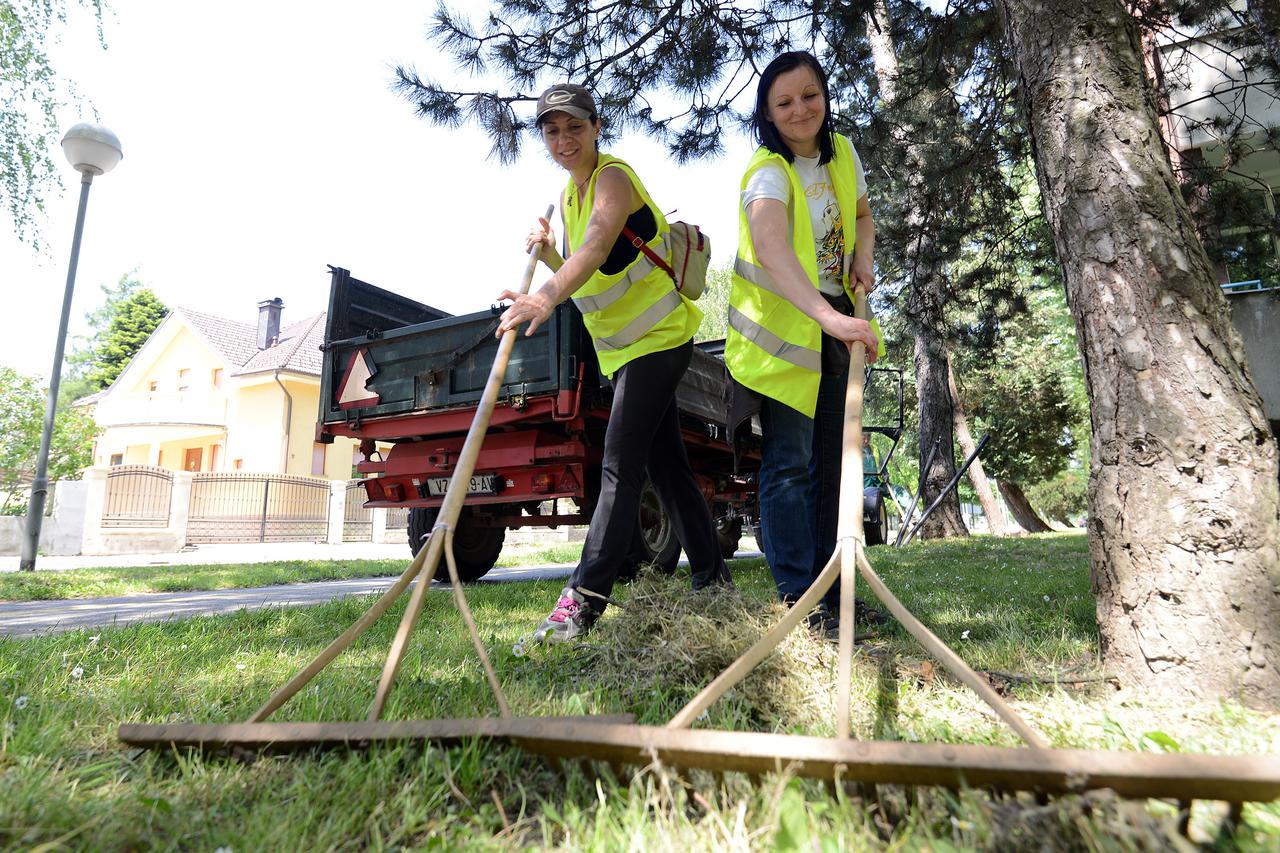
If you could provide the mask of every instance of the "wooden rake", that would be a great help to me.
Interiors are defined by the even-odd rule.
[[[474,421],[463,446],[433,531],[405,572],[356,622],[268,699],[244,724],[120,725],[118,737],[128,744],[149,748],[246,749],[284,750],[414,740],[448,743],[478,737],[509,742],[557,762],[563,758],[645,766],[656,761],[670,766],[758,775],[787,770],[796,775],[851,782],[993,788],[998,790],[1066,794],[1107,787],[1123,796],[1172,798],[1187,808],[1193,799],[1226,800],[1237,818],[1244,801],[1267,801],[1280,797],[1280,762],[1270,757],[1120,753],[1052,748],[980,677],[924,625],[889,590],[866,558],[862,524],[862,418],[865,351],[853,346],[846,397],[836,551],[809,589],[780,620],[662,727],[634,725],[634,716],[514,717],[467,605],[454,560],[452,536],[518,332],[504,332]],[[858,572],[899,622],[960,681],[975,691],[1026,743],[1026,748],[850,740],[855,576]],[[689,728],[711,705],[750,673],[814,608],[838,577],[841,581],[836,738]],[[451,577],[453,596],[495,697],[499,717],[405,721],[379,720],[442,554]],[[391,606],[416,577],[418,581],[393,642],[365,722],[266,722],[268,718],[342,652]],[[519,292],[527,294],[541,249],[531,248]],[[867,317],[865,294],[857,290],[855,316]]]

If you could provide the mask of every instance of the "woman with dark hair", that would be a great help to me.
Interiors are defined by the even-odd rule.
[[[762,459],[758,487],[764,550],[782,600],[792,604],[808,589],[835,548],[844,406],[850,346],[864,346],[871,362],[882,352],[875,325],[852,317],[854,289],[872,290],[874,230],[861,163],[851,141],[833,131],[827,77],[811,53],[783,53],[766,67],[759,82],[752,123],[759,145],[742,179],[738,254],[733,277],[725,358],[734,382],[730,422],[736,428],[758,412],[762,431]],[[824,597],[824,607],[810,621],[834,636],[839,598],[838,584]]]
[[[524,295],[506,290],[499,298],[513,300],[500,319],[498,335],[528,321],[527,335],[547,320],[557,304],[572,296],[594,341],[601,372],[612,379],[614,392],[604,445],[601,489],[578,567],[547,618],[535,632],[534,639],[560,643],[586,632],[602,612],[614,582],[629,558],[646,469],[690,562],[694,589],[731,581],[716,539],[711,516],[687,459],[675,404],[675,388],[691,362],[692,340],[703,313],[676,289],[670,277],[623,235],[624,227],[658,254],[670,258],[667,222],[631,167],[597,148],[601,128],[593,96],[582,86],[561,83],[541,94],[534,119],[551,158],[570,174],[560,201],[568,256],[558,254],[548,221],[540,218],[526,239],[526,249],[542,244],[541,258],[554,273],[537,291]]]

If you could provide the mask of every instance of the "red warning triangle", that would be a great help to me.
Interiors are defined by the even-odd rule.
[[[350,409],[376,405],[380,400],[380,396],[375,392],[368,390],[366,386],[368,382],[377,372],[377,368],[366,348],[361,348],[353,356],[336,390],[336,402],[341,409]]]

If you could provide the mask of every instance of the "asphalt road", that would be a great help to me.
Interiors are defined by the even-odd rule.
[[[211,615],[270,607],[290,607],[314,605],[342,597],[380,594],[395,582],[396,576],[225,590],[142,594],[104,598],[22,602],[0,602],[0,634],[18,638],[83,629],[176,619],[202,614]],[[573,565],[500,568],[492,569],[479,583],[498,583],[515,581],[565,578],[571,573]]]

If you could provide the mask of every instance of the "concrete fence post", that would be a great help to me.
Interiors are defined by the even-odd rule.
[[[343,543],[347,484],[345,480],[335,480],[330,482],[330,497],[329,506],[327,543],[339,545]]]
[[[177,551],[186,546],[189,520],[191,511],[191,502],[194,473],[187,471],[174,471],[171,494],[169,532],[174,538],[173,550]]]
[[[96,466],[83,470],[82,477],[86,490],[85,497],[83,527],[80,550],[80,554],[103,554],[105,545],[102,526],[102,518],[105,508],[107,478],[109,467]]]
[[[387,521],[388,509],[381,507],[371,508],[371,542],[376,543],[386,543],[390,541],[387,538]]]

